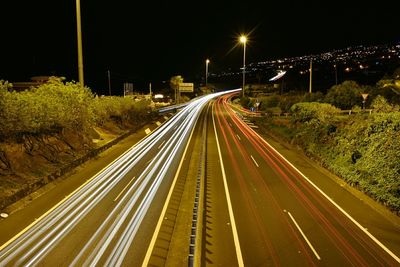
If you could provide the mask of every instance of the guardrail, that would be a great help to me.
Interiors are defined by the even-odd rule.
[[[204,184],[206,165],[205,167],[206,159],[206,155],[207,151],[206,144],[207,127],[205,127],[207,124],[207,116],[204,116],[203,127],[202,127],[203,131],[200,150],[200,158],[197,176],[196,183],[196,188],[193,209],[192,221],[190,239],[188,261],[188,267],[201,266],[203,230],[203,208]]]
[[[184,107],[188,105],[188,103],[189,102],[177,105],[173,105],[158,109],[158,113],[163,113],[167,112],[176,111],[176,110]]]

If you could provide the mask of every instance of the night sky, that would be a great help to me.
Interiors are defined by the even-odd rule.
[[[205,58],[210,58],[209,72],[231,68],[236,69],[242,65],[243,48],[238,44],[238,36],[242,33],[250,33],[246,51],[247,62],[252,62],[318,53],[355,45],[366,45],[400,42],[400,27],[398,1],[375,1],[371,4],[364,1],[273,1],[267,0],[217,1],[170,1],[166,0],[148,1],[105,1],[81,0],[81,6],[85,83],[94,91],[101,93],[107,92],[107,70],[110,70],[113,85],[123,81],[133,82],[136,90],[140,90],[147,87],[148,82],[167,80],[174,75],[182,75],[187,82],[204,74]],[[1,1],[0,25],[1,29],[0,53],[1,57],[0,79],[12,81],[28,81],[31,76],[40,75],[54,75],[63,76],[70,80],[78,80],[77,67],[76,22],[75,0]]]

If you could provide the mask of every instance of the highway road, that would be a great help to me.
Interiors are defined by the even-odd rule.
[[[305,163],[296,162],[297,168],[285,158],[259,135],[249,121],[230,106],[229,99],[238,90],[201,97],[191,102],[149,135],[112,162],[53,207],[31,223],[0,247],[0,266],[186,266],[194,260],[196,266],[400,266],[400,225],[388,220],[364,204],[356,197],[312,167],[308,167],[306,176],[298,169],[304,169]]]
[[[231,236],[222,236],[218,238],[232,240],[236,253],[235,261],[230,258],[229,266],[370,266],[400,266],[400,260],[398,255],[400,242],[400,225],[394,225],[382,218],[381,225],[387,232],[380,235],[385,238],[385,244],[326,193],[311,179],[305,176],[254,131],[255,126],[233,110],[228,102],[229,96],[223,96],[214,104],[213,121],[225,188],[215,193],[221,197],[216,201],[229,203],[229,223],[232,227]],[[346,197],[361,209],[367,210],[363,220],[370,215],[368,210],[360,200],[347,194]],[[345,194],[339,184],[330,183],[330,187],[337,187],[341,194]],[[214,264],[223,259],[216,258]]]
[[[94,266],[98,265],[113,266],[140,266],[146,255],[152,235],[165,203],[168,203],[168,197],[183,161],[183,156],[189,143],[193,131],[201,112],[210,99],[216,95],[201,97],[190,103],[153,133],[145,138],[87,181],[40,217],[36,219],[28,226],[0,247],[0,266]]]

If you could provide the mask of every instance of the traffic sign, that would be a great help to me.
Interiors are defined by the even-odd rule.
[[[179,91],[182,92],[193,92],[194,85],[192,84],[194,83],[179,83]]]

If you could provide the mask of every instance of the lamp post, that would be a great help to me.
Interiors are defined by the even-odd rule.
[[[81,23],[81,15],[80,4],[80,0],[76,0],[76,8],[77,28],[77,36],[78,56],[78,62],[79,82],[82,88],[83,86],[84,88],[84,81],[83,62],[82,42]]]
[[[312,92],[312,57],[310,60],[310,66],[309,73],[310,71],[309,82],[309,94],[313,93]]]
[[[207,89],[208,81],[208,65],[210,62],[210,61],[208,58],[206,61],[206,68],[205,79],[205,83]]]
[[[337,68],[337,63],[334,64],[335,72],[335,85],[339,84],[338,83]]]
[[[243,42],[243,70],[242,87],[242,96],[244,99],[245,82],[245,59],[246,47],[247,37],[243,35],[239,37],[241,38],[239,39],[242,44]]]

